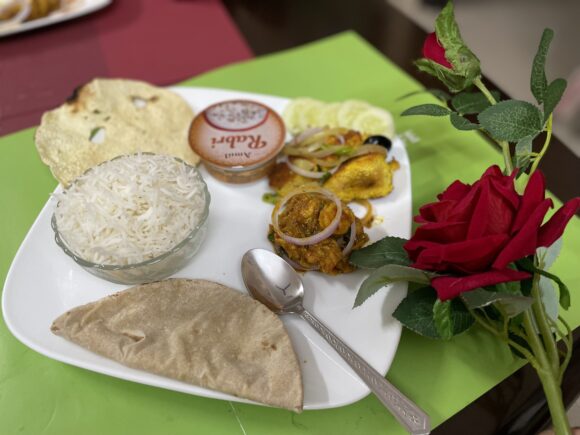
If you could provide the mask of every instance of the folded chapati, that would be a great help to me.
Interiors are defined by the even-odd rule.
[[[178,157],[190,164],[198,164],[199,157],[191,150],[188,140],[188,129],[194,114],[190,106],[178,95],[168,90],[156,87],[140,81],[117,79],[95,79],[76,90],[73,96],[61,106],[44,114],[35,136],[36,147],[43,162],[50,166],[53,175],[66,187],[77,177],[93,166],[118,156],[140,152],[150,152]]]
[[[303,392],[300,369],[288,335],[280,319],[263,305],[248,296],[217,283],[203,280],[171,279],[133,287],[97,301],[72,309],[55,320],[51,328],[52,332],[90,350],[128,366],[240,397],[299,412],[302,408]]]

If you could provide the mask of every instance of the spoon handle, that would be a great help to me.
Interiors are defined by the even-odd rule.
[[[428,415],[398,390],[331,331],[313,315],[306,310],[297,313],[310,324],[344,359],[366,384],[382,403],[407,430],[410,434],[417,435],[425,435],[430,433],[430,423]]]

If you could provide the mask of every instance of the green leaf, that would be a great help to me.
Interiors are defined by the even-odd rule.
[[[459,130],[463,130],[465,131],[470,130],[474,130],[479,129],[479,125],[471,122],[470,121],[454,112],[453,111],[450,115],[450,120],[452,125]]]
[[[541,261],[542,268],[545,270],[549,270],[555,261],[558,257],[561,251],[563,244],[563,237],[555,241],[551,246],[547,247],[541,247],[536,250],[536,254]]]
[[[439,116],[446,116],[450,114],[450,110],[447,108],[439,105],[433,104],[424,104],[422,105],[418,105],[405,110],[401,115],[402,116],[418,115]]]
[[[567,286],[560,278],[555,275],[551,274],[547,272],[543,272],[543,275],[549,278],[558,285],[559,291],[559,300],[560,306],[566,310],[568,310],[570,306],[571,302],[570,292]]]
[[[409,97],[417,95],[426,93],[430,93],[441,101],[446,102],[451,99],[451,96],[446,92],[442,90],[435,88],[426,88],[428,89],[419,90],[407,93],[402,96],[397,98],[395,101],[400,101]]]
[[[514,166],[520,170],[518,175],[522,173],[526,170],[529,165],[531,161],[532,147],[534,137],[530,135],[523,138],[518,141],[515,147],[514,162]]]
[[[544,94],[547,87],[547,80],[545,72],[545,65],[547,53],[554,34],[553,30],[546,28],[543,32],[539,46],[533,62],[531,76],[531,91],[538,103],[542,103],[544,99]]]
[[[453,97],[451,101],[452,106],[460,115],[471,114],[477,114],[484,110],[491,105],[487,98],[482,93],[476,92],[461,92]],[[499,92],[492,90],[492,94],[496,100],[499,100],[500,96]]]
[[[438,331],[434,314],[436,310],[443,310],[438,314],[445,317],[449,323],[450,329],[445,332],[445,336],[449,338],[465,331],[471,327],[475,321],[463,304],[458,298],[443,303],[439,302],[436,292],[431,286],[418,289],[411,293],[402,301],[392,315],[409,329],[421,335],[432,338],[443,338]],[[436,304],[443,305],[435,309]],[[437,321],[443,322],[443,317]]]
[[[385,265],[392,264],[407,266],[411,264],[407,253],[402,246],[408,241],[402,238],[388,236],[370,245],[358,250],[353,251],[350,257],[350,262],[354,265],[360,268],[370,269],[374,269]]]
[[[478,288],[471,291],[463,293],[461,297],[466,305],[472,309],[483,308],[498,303],[509,317],[514,317],[528,308],[533,302],[532,298],[519,295],[512,293],[498,292],[490,291],[482,288]]]
[[[380,289],[389,284],[397,282],[412,282],[426,284],[430,284],[430,278],[436,276],[435,274],[423,271],[413,268],[399,265],[389,264],[374,270],[368,278],[361,284],[354,302],[353,308],[359,306]]]
[[[451,339],[453,335],[453,326],[451,318],[451,300],[444,301],[444,302],[437,299],[433,307],[433,315],[435,326],[439,335],[442,339],[447,340]]]
[[[537,273],[550,279],[558,285],[559,291],[559,298],[560,306],[566,310],[569,309],[571,300],[570,296],[570,292],[568,288],[564,282],[557,276],[546,271],[538,268],[534,265],[532,260],[528,257],[517,261],[518,268],[521,270],[524,270],[531,273]]]
[[[528,102],[515,100],[509,100],[500,102],[495,105],[489,107],[478,115],[478,119],[481,125],[494,139],[515,142],[527,136],[535,136],[543,129],[543,119],[541,111],[536,107]]]
[[[567,84],[566,80],[560,78],[553,81],[546,89],[543,96],[544,112],[544,122],[546,122],[550,115],[552,113],[559,102],[566,88]]]
[[[464,78],[463,87],[452,92],[460,91],[471,85],[475,79],[481,76],[480,61],[467,46],[463,40],[460,33],[459,28],[455,19],[453,3],[450,0],[436,19],[435,28],[437,38],[445,50],[445,57],[453,67],[453,72]]]
[[[474,78],[468,78],[456,72],[426,58],[421,58],[414,62],[419,70],[435,77],[439,80],[452,92],[457,93],[467,88],[472,85]]]
[[[433,307],[438,299],[436,291],[431,287],[424,287],[409,294],[398,306],[393,313],[393,317],[403,324],[404,326],[418,334],[424,336],[431,338],[440,338],[439,334],[435,325],[433,313]]]

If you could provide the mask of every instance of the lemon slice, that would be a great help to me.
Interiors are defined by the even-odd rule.
[[[324,106],[324,102],[310,98],[296,98],[287,105],[283,113],[283,118],[286,124],[287,129],[292,133],[297,133],[317,124],[318,114]]]
[[[339,127],[351,128],[353,127],[352,123],[357,116],[361,113],[367,109],[371,107],[368,103],[358,100],[349,100],[342,102],[337,112],[337,121]]]
[[[325,105],[320,112],[318,118],[318,125],[322,127],[327,127],[331,128],[338,127],[338,120],[337,115],[339,110],[341,106],[341,103],[331,103]]]
[[[375,107],[372,107],[360,112],[354,119],[351,125],[352,128],[370,135],[383,135],[389,138],[393,138],[395,132],[394,121],[391,113],[383,109]]]

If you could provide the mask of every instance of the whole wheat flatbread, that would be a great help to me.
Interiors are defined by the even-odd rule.
[[[92,303],[75,308],[56,319],[51,328],[54,333],[86,348],[128,366],[233,395],[298,412],[302,409],[303,391],[300,369],[288,335],[280,319],[263,305],[248,296],[217,283],[203,280],[170,279],[163,281],[136,286]]]
[[[138,152],[150,152],[178,157],[191,164],[198,164],[199,158],[191,149],[188,142],[188,129],[194,114],[189,105],[177,94],[139,81],[116,79],[95,79],[76,90],[74,95],[61,106],[44,114],[35,136],[36,147],[43,162],[49,166],[53,174],[65,187],[91,167],[120,155],[131,154]],[[96,134],[100,129],[104,139],[96,141]]]

